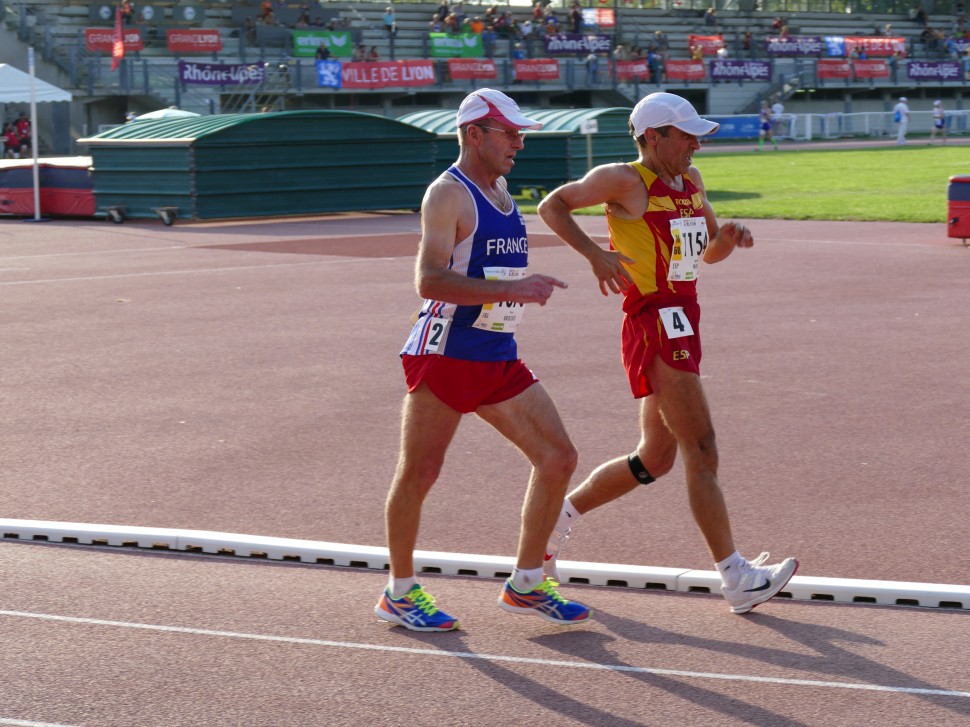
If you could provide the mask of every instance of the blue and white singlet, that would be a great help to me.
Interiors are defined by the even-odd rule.
[[[411,355],[440,354],[459,359],[475,361],[510,361],[518,358],[514,332],[525,310],[522,303],[500,302],[483,305],[461,305],[426,299],[402,353]],[[472,233],[456,245],[449,263],[449,269],[471,278],[497,280],[525,277],[528,260],[528,244],[525,223],[513,199],[511,209],[506,213],[501,211],[453,164],[447,171],[465,187],[475,204],[476,220]]]

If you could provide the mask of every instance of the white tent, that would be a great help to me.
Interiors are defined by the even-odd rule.
[[[0,64],[0,103],[29,103],[31,99],[31,78],[29,74],[7,64]],[[71,101],[72,97],[71,93],[44,81],[34,78],[35,102],[48,102]]]
[[[41,220],[40,201],[39,170],[38,164],[36,102],[59,102],[72,100],[71,93],[36,78],[34,63],[34,50],[31,46],[28,50],[29,74],[7,64],[0,64],[0,104],[13,103],[30,103],[31,143],[31,151],[33,158],[34,214],[34,220]]]

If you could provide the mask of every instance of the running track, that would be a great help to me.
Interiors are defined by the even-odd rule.
[[[462,618],[463,631],[419,636],[376,622],[370,611],[385,577],[373,571],[134,550],[0,540],[0,724],[105,725],[380,725],[419,720],[451,725],[502,725],[529,719],[551,724],[951,725],[970,722],[966,611],[775,601],[747,617],[730,616],[720,597],[571,585],[564,592],[595,607],[596,620],[573,631],[503,613],[495,605],[497,580],[429,576],[442,604]],[[415,215],[390,214],[164,227],[158,223],[0,222],[0,292],[4,301],[2,517],[221,531],[382,546],[381,509],[396,455],[402,382],[396,355],[417,299],[410,284],[418,221]],[[799,556],[802,575],[967,584],[964,421],[970,408],[968,252],[936,225],[751,221],[757,246],[703,272],[704,374],[722,452],[722,478],[742,552]],[[619,300],[601,298],[582,259],[529,219],[534,269],[570,282],[543,308],[532,308],[520,338],[522,355],[554,396],[581,453],[577,482],[599,463],[636,445],[636,415],[618,361]],[[444,474],[428,501],[419,548],[506,556],[514,551],[526,464],[484,425],[469,417],[460,430]],[[687,511],[682,475],[676,470],[661,482],[589,516],[578,527],[565,556],[585,561],[710,569],[711,564]]]

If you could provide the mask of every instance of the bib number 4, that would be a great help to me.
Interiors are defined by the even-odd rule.
[[[673,339],[690,336],[694,335],[694,331],[682,307],[668,307],[659,310],[659,314],[666,333],[669,339]]]

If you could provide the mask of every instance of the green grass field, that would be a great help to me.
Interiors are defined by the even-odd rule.
[[[906,146],[830,151],[786,150],[783,143],[779,151],[727,153],[717,151],[716,147],[704,148],[694,156],[695,164],[702,172],[711,202],[719,218],[770,218],[816,220],[852,220],[942,223],[946,221],[948,178],[953,175],[970,175],[970,146],[929,146],[924,142],[912,141]],[[584,213],[601,214],[601,208],[590,208]]]

